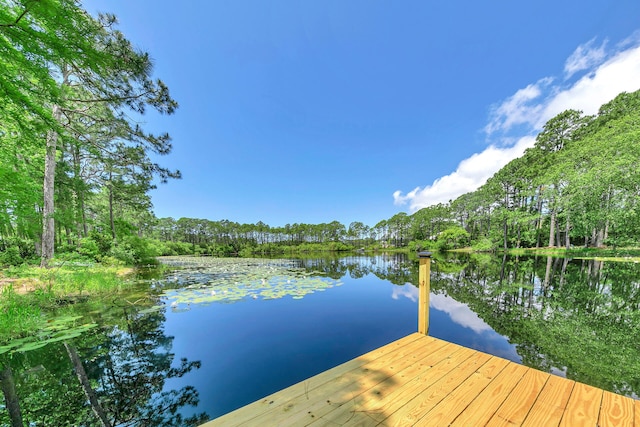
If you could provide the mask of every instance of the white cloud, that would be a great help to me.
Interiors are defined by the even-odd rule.
[[[579,46],[567,60],[564,67],[565,79],[569,78],[577,72],[584,70],[593,68],[593,67],[602,63],[606,56],[605,48],[607,43],[606,39],[599,47],[594,48],[593,45],[595,41],[595,38],[584,44]]]
[[[497,131],[507,131],[516,125],[525,124],[529,123],[532,117],[539,117],[542,107],[541,103],[531,103],[542,96],[543,90],[550,86],[553,81],[551,77],[546,77],[533,84],[528,85],[526,88],[518,90],[515,94],[504,101],[498,106],[492,108],[491,114],[492,118],[485,128],[485,132],[489,135]]]
[[[411,283],[407,283],[401,286],[393,285],[391,298],[398,301],[401,297],[405,297],[415,302],[418,301],[419,293],[419,289]]]
[[[548,77],[541,80],[518,91],[511,97],[492,109],[490,122],[484,129],[489,134],[500,131],[504,133],[509,131],[515,125],[524,125],[533,133],[539,131],[549,119],[568,109],[580,110],[587,114],[595,114],[601,105],[609,101],[623,91],[632,92],[640,89],[640,43],[636,42],[634,46],[613,54],[609,59],[592,69],[588,69],[584,76],[567,85],[552,85],[553,79]]]
[[[485,129],[488,136],[500,133],[501,144],[492,144],[483,151],[461,161],[456,170],[450,174],[437,179],[430,185],[416,188],[405,195],[399,190],[393,193],[395,205],[409,205],[410,213],[425,207],[453,200],[463,194],[475,190],[485,183],[488,178],[513,159],[522,155],[525,149],[533,145],[535,136],[549,119],[568,109],[582,110],[584,114],[595,114],[601,105],[609,101],[623,91],[632,92],[640,89],[640,37],[634,36],[625,41],[623,50],[607,53],[605,49],[606,41],[599,47],[593,48],[594,39],[580,46],[566,61],[565,72],[569,77],[582,70],[584,75],[572,82],[555,83],[556,79],[545,77],[527,86],[491,109],[491,117]]]
[[[429,303],[430,307],[448,314],[453,322],[470,329],[477,333],[481,333],[487,331],[492,331],[492,328],[465,304],[459,302],[448,296],[441,294],[431,294]]]
[[[532,123],[535,129],[541,129],[544,123],[561,112],[570,109],[580,110],[587,114],[596,114],[601,105],[611,100],[623,91],[632,92],[640,89],[640,46],[636,46],[618,53],[598,67],[592,72],[582,77],[569,88],[559,91],[546,102],[537,120]]]
[[[456,198],[462,194],[476,190],[481,185],[496,172],[514,158],[521,156],[526,148],[533,146],[535,139],[531,135],[520,139],[514,146],[502,148],[492,145],[480,153],[476,153],[460,162],[455,172],[440,178],[423,188],[418,187],[405,195],[400,191],[396,191],[393,195],[395,205],[409,204],[409,209],[412,213],[424,207],[440,203],[445,203]]]

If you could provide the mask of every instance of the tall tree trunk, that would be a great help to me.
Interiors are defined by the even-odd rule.
[[[8,364],[0,372],[0,384],[4,397],[6,407],[9,413],[9,418],[11,423],[11,427],[24,427],[19,401],[15,387],[12,371]]]
[[[116,237],[116,232],[114,223],[113,204],[113,194],[112,177],[112,173],[110,169],[109,174],[109,184],[108,188],[109,194],[109,215],[112,237],[115,241]]]
[[[504,250],[507,250],[508,248],[508,222],[506,218],[505,218],[503,222],[503,246]]]
[[[65,342],[64,344],[77,376],[82,386],[84,392],[91,405],[93,411],[100,420],[103,427],[111,427],[111,424],[97,398],[96,394],[92,388],[85,370],[79,357],[74,347]]]
[[[537,194],[536,206],[536,210],[538,214],[538,218],[536,220],[536,248],[540,248],[541,232],[543,221],[543,212],[542,214],[543,200],[541,194],[542,186],[538,186],[536,194]]]
[[[43,193],[44,197],[43,212],[43,229],[42,236],[41,267],[48,267],[48,263],[54,254],[55,231],[54,212],[54,189],[56,161],[56,153],[58,134],[56,130],[51,130],[47,133],[46,142],[45,169],[44,174]],[[59,121],[61,117],[61,108],[57,105],[53,105],[53,116],[56,121]]]
[[[73,244],[72,243],[72,235],[71,230],[68,225],[66,225],[64,226],[66,238],[67,242],[65,242],[69,245]]]
[[[54,129],[47,131],[46,141],[45,166],[43,188],[42,234],[41,255],[41,267],[48,267],[49,260],[53,258],[55,242],[55,223],[54,218],[55,208],[54,204],[55,186],[55,176],[58,132]],[[62,65],[62,81],[61,86],[65,86],[69,84],[70,71],[67,66]],[[59,105],[55,104],[52,108],[52,117],[58,124],[62,116],[62,111]]]
[[[554,239],[555,235],[556,221],[556,213],[555,208],[551,210],[550,225],[549,240],[548,247],[554,247],[555,243]]]
[[[79,201],[79,208],[81,209],[82,229],[82,233],[83,233],[82,237],[87,237],[88,235],[88,229],[87,225],[86,212],[84,199],[84,195],[82,192]]]
[[[73,147],[74,180],[74,189],[77,197],[76,216],[76,221],[80,221],[80,224],[76,224],[79,238],[87,237],[88,233],[86,219],[85,205],[84,200],[85,194],[85,190],[80,183],[81,177],[81,159],[79,146],[76,143]]]
[[[599,229],[596,236],[596,240],[595,244],[598,248],[603,246],[604,235],[604,231],[603,229]]]
[[[566,236],[565,237],[565,245],[567,252],[570,248],[570,216],[569,211],[567,211],[565,229]]]

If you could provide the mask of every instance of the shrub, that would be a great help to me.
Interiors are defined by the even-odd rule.
[[[467,246],[469,242],[470,235],[464,228],[457,226],[446,229],[439,234],[437,239],[438,249],[442,250],[446,250],[458,248]]]
[[[487,237],[484,237],[479,239],[472,243],[472,248],[474,251],[481,252],[490,252],[495,250],[496,249],[496,245],[492,242],[492,240]]]
[[[147,240],[134,235],[124,237],[113,246],[108,253],[108,255],[117,259],[128,265],[156,264],[155,257],[161,255],[157,247],[153,245]]]
[[[12,246],[13,247],[8,247],[5,251],[0,253],[0,265],[17,266],[21,265],[24,261],[20,253],[19,248]]]
[[[99,253],[103,255],[109,252],[113,244],[113,239],[111,235],[102,233],[96,230],[92,230],[89,234],[88,238],[94,242],[95,242],[98,248]]]
[[[112,247],[107,256],[116,259],[127,265],[132,265],[136,264],[136,257],[131,247],[127,243],[122,242],[117,244]]]
[[[415,240],[408,243],[408,249],[413,252],[420,252],[418,251],[437,249],[437,247],[436,242],[429,240]]]
[[[19,255],[24,261],[28,258],[36,256],[35,249],[35,244],[33,240],[16,237],[7,237],[0,240],[0,252],[5,252],[11,247],[17,248]]]
[[[82,238],[76,251],[81,255],[96,260],[100,260],[102,254],[99,247],[97,242],[88,236],[87,238]]]

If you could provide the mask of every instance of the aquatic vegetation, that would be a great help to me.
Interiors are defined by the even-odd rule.
[[[119,300],[125,289],[130,295],[136,282],[130,278],[131,270],[121,268],[96,265],[82,265],[75,263],[65,263],[53,268],[43,269],[25,265],[5,270],[1,273],[7,278],[0,277],[0,354],[10,351],[25,351],[42,347],[48,343],[76,337],[86,329],[81,328],[76,330],[76,323],[68,320],[72,310],[66,310],[77,304],[90,300],[98,306],[103,299],[108,298],[111,304]],[[52,326],[56,329],[54,335],[48,332]],[[132,305],[125,299],[123,303]],[[62,314],[60,321],[56,318]]]
[[[51,343],[70,340],[80,336],[86,331],[99,325],[95,323],[78,323],[82,316],[65,316],[50,319],[45,321],[46,326],[41,329],[36,333],[25,338],[15,339],[4,345],[0,346],[0,355],[9,352],[25,352],[37,349],[45,346]]]
[[[319,271],[309,271],[296,265],[295,260],[267,259],[188,257],[164,257],[159,260],[167,265],[181,268],[173,271],[161,285],[166,288],[163,293],[172,309],[180,309],[191,304],[230,303],[246,299],[275,299],[289,296],[297,300],[311,293],[325,290],[341,284],[338,280],[326,277]],[[148,310],[160,309],[161,305]]]

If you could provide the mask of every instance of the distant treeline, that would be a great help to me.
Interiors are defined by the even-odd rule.
[[[348,227],[337,221],[319,224],[287,224],[281,227],[272,227],[261,222],[254,224],[241,224],[227,220],[217,221],[202,219],[181,218],[177,220],[170,218],[161,218],[152,229],[151,237],[166,243],[167,247],[179,254],[192,251],[199,253],[221,254],[238,253],[246,254],[255,253],[280,253],[324,250],[335,251],[398,247],[405,247],[412,240],[405,226],[407,217],[405,213],[394,216],[394,221],[383,221],[374,227],[367,226],[361,222],[352,222]],[[395,222],[396,217],[403,220]]]

